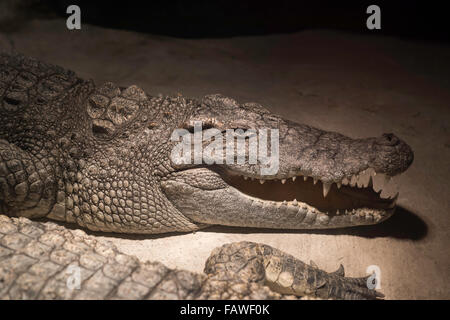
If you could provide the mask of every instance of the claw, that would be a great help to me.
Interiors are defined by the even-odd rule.
[[[333,272],[330,274],[336,275],[342,277],[346,276],[345,275],[345,271],[344,268],[342,264],[340,264],[339,268],[334,272]]]
[[[322,282],[321,280],[318,284],[317,283],[315,288],[316,290],[321,288],[325,286],[327,283],[328,282],[324,279],[322,279]]]

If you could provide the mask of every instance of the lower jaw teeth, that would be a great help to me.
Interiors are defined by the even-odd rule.
[[[294,207],[302,210],[308,212],[320,215],[324,215],[328,217],[339,216],[352,216],[360,218],[364,218],[367,220],[377,220],[381,219],[384,214],[382,214],[382,210],[391,210],[396,206],[395,201],[391,204],[385,209],[373,209],[365,208],[343,209],[337,209],[334,211],[322,211],[308,205],[304,203],[299,202],[295,199],[289,202],[285,200],[281,202],[275,202],[273,203],[277,208],[281,206],[289,207],[294,208]]]

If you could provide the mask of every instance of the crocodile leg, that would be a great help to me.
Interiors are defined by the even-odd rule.
[[[248,242],[241,242],[228,244],[214,250],[206,263],[205,271],[210,277],[218,282],[226,280],[230,280],[244,284],[249,282],[262,283],[269,287],[272,291],[283,295],[310,296],[326,299],[374,299],[384,297],[381,293],[367,288],[367,277],[361,278],[345,277],[343,267],[333,273],[328,273],[313,266],[308,265],[288,254],[267,245]],[[242,298],[238,294],[237,298]],[[248,294],[244,292],[243,296]]]
[[[2,212],[12,216],[23,216],[33,218],[47,215],[55,202],[55,191],[56,187],[53,177],[49,174],[50,168],[33,156],[15,145],[10,143],[5,140],[0,139],[0,203]]]

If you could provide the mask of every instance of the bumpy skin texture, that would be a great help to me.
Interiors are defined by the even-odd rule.
[[[296,260],[264,245],[245,243],[231,244],[214,253],[206,265],[207,276],[169,270],[157,263],[143,264],[132,258],[120,254],[112,247],[107,248],[78,231],[66,230],[51,223],[31,222],[27,218],[45,218],[67,222],[96,231],[155,234],[169,232],[188,232],[214,224],[277,228],[323,228],[376,223],[387,217],[378,209],[362,208],[362,215],[329,216],[306,204],[273,205],[264,201],[244,196],[225,182],[224,176],[209,168],[195,165],[175,165],[169,156],[175,144],[170,138],[176,128],[191,128],[193,121],[200,121],[219,130],[242,128],[277,128],[280,133],[280,165],[278,173],[268,177],[260,175],[261,164],[225,164],[220,170],[259,179],[281,179],[290,177],[297,172],[325,183],[337,182],[369,168],[391,176],[406,170],[414,157],[408,145],[390,133],[379,138],[355,139],[284,120],[255,103],[239,104],[234,100],[218,95],[207,96],[201,101],[180,97],[150,96],[136,86],[121,88],[111,83],[95,86],[93,82],[80,79],[73,72],[20,55],[0,54],[0,213],[21,219],[0,217],[0,296],[8,298],[116,298],[172,298],[265,298],[282,297],[262,285],[268,283],[273,290],[286,294],[309,294],[327,298],[375,298],[376,294],[365,289],[365,280],[353,280],[340,274],[331,275],[307,266]],[[81,291],[68,292],[64,285],[64,270],[72,263],[79,263],[87,275]],[[234,268],[236,260],[243,264],[232,275],[228,272]],[[237,274],[249,272],[236,280]]]
[[[225,182],[220,175],[209,167],[199,168],[196,164],[174,165],[171,160],[171,151],[176,143],[170,140],[175,129],[190,127],[193,121],[200,121],[219,130],[235,128],[274,128],[280,130],[279,170],[275,177],[260,176],[261,164],[226,164],[219,166],[221,170],[256,178],[286,178],[297,172],[326,183],[349,177],[370,167],[381,173],[392,175],[402,172],[412,163],[413,155],[409,146],[390,133],[379,138],[352,139],[333,132],[328,132],[285,120],[254,103],[239,105],[234,100],[218,95],[207,96],[201,102],[181,97],[152,97],[136,86],[122,89],[109,82],[97,88],[92,82],[80,79],[71,71],[25,57],[2,54],[0,60],[1,123],[0,128],[0,204],[4,212],[11,216],[43,217],[75,223],[90,230],[129,233],[162,233],[176,231],[186,232],[215,224],[273,228],[327,228],[376,223],[388,217],[385,211],[364,207],[358,212],[339,217],[320,212],[306,203],[281,207],[244,196]]]
[[[109,83],[96,89],[91,81],[81,81],[71,72],[24,57],[1,55],[0,89],[3,94],[1,113],[2,123],[0,127],[1,165],[1,186],[3,211],[11,215],[33,217],[46,216],[53,219],[76,223],[92,230],[106,230],[119,232],[160,233],[175,231],[191,231],[199,228],[175,209],[162,193],[157,183],[161,176],[169,170],[168,159],[163,159],[171,146],[166,143],[177,124],[172,113],[163,106],[172,105],[173,112],[177,112],[176,105],[189,102],[181,98],[164,98],[144,99],[145,93],[135,85],[122,91]],[[94,130],[102,130],[109,133],[94,135]],[[150,131],[153,125],[166,129]]]
[[[205,274],[198,274],[181,270],[172,270],[157,262],[140,262],[137,258],[120,253],[111,242],[100,242],[80,230],[71,230],[51,222],[40,223],[24,218],[11,218],[0,214],[0,298],[5,299],[267,299],[294,298],[292,294],[313,296],[323,298],[354,299],[371,299],[382,296],[375,291],[366,289],[366,278],[346,278],[343,274],[343,269],[333,275],[304,264],[291,256],[269,246],[248,242],[234,243],[215,249],[206,263]],[[74,282],[75,270],[79,270],[80,282]],[[272,291],[269,286],[283,294]]]

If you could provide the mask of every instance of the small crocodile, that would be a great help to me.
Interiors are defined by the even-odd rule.
[[[376,138],[354,139],[283,119],[256,103],[239,104],[233,99],[216,94],[204,97],[201,101],[183,97],[151,96],[135,85],[124,88],[109,82],[99,86],[78,77],[72,71],[17,54],[0,54],[0,212],[7,215],[0,216],[0,297],[29,299],[60,298],[184,298],[189,299],[226,298],[282,298],[307,295],[323,298],[350,299],[369,299],[381,297],[381,293],[367,287],[367,278],[346,278],[342,265],[335,273],[328,273],[267,245],[245,242],[227,244],[213,251],[205,266],[205,275],[168,269],[159,263],[143,263],[118,251],[111,243],[104,243],[70,226],[77,226],[94,231],[123,233],[158,234],[170,232],[191,232],[213,225],[285,229],[327,229],[379,223],[393,214],[398,194],[388,192],[390,178],[405,171],[413,162],[413,152],[408,145],[393,134],[385,134]],[[279,133],[279,166],[276,174],[262,174],[262,163],[218,161],[211,165],[203,163],[175,163],[171,155],[176,143],[172,138],[173,132],[181,127],[191,136],[197,122],[203,123],[203,130],[216,129],[220,132],[266,128],[277,129]],[[82,279],[79,290],[68,286],[72,266],[78,266]],[[249,152],[248,138],[243,147]]]

